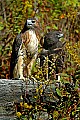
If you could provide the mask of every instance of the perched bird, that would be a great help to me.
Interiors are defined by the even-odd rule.
[[[41,41],[43,48],[43,49],[40,55],[40,66],[43,66],[44,62],[46,57],[48,57],[49,61],[48,63],[48,67],[49,71],[48,69],[48,75],[46,76],[51,76],[52,72],[51,73],[52,69],[54,69],[56,74],[60,73],[62,69],[63,65],[63,56],[62,58],[63,54],[63,47],[65,43],[66,42],[62,43],[60,40],[61,37],[62,39],[63,35],[61,32],[62,31],[51,31],[46,34],[45,35],[42,42]]]
[[[60,40],[61,37],[63,37],[63,34],[59,31],[51,31],[49,32],[44,36],[43,41],[43,45],[42,45],[44,49],[49,50],[49,52],[50,52],[55,49],[57,48],[61,48],[62,46],[62,42]]]
[[[30,75],[31,75],[31,73],[32,67],[37,57],[38,53],[39,36],[38,31],[38,24],[37,20],[30,18],[28,19],[27,19],[23,29],[20,34],[18,34],[13,43],[12,50],[11,58],[10,69],[10,78],[13,79],[11,78],[16,79],[14,78],[20,79],[24,79]]]

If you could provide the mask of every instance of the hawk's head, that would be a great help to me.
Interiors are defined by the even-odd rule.
[[[44,41],[47,41],[55,43],[59,41],[59,39],[63,37],[63,33],[62,35],[61,31],[51,31],[47,33],[44,38]]]
[[[31,18],[30,18],[28,19],[27,19],[26,23],[26,27],[29,28],[33,28],[36,24],[36,20]]]
[[[27,30],[36,28],[38,25],[37,20],[32,18],[28,18],[26,21],[26,22],[22,31],[20,32],[23,33]]]
[[[61,40],[59,39],[63,37],[63,33],[62,35],[61,31],[51,31],[47,33],[46,33],[44,37],[45,38],[41,40],[43,41],[40,41],[42,46],[43,46],[44,49],[48,50],[52,49],[52,46],[54,48],[56,44]]]

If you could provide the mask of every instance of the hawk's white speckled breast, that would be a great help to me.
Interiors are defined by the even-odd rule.
[[[30,41],[27,45],[27,49],[32,53],[38,50],[38,41],[35,31],[31,30],[29,30],[30,40]]]

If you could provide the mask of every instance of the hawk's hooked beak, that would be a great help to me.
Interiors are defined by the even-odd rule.
[[[61,34],[58,35],[58,38],[64,37],[63,36],[62,32]]]

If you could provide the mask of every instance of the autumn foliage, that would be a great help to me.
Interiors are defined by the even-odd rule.
[[[66,88],[62,88],[58,89],[57,93],[61,96],[67,96],[68,102],[66,100],[66,103],[62,102],[61,103],[59,106],[59,110],[58,108],[51,112],[54,119],[55,120],[73,120],[75,119],[74,117],[76,113],[76,109],[78,113],[79,109],[79,101],[71,103],[71,99],[72,101],[75,96],[76,98],[76,91],[78,96],[79,94],[79,90],[80,70],[80,4],[79,0],[54,0],[1,0],[0,3],[0,12],[1,10],[0,17],[0,79],[9,79],[10,77],[10,61],[12,49],[12,45],[14,40],[16,36],[22,29],[24,25],[27,18],[31,17],[35,17],[38,19],[40,26],[40,32],[41,36],[44,36],[45,33],[51,30],[61,30],[64,34],[64,39],[61,41],[66,41],[66,44],[64,49],[65,51],[65,56],[64,69],[61,75],[61,82],[64,83],[71,83],[75,84],[74,87],[74,91],[71,90],[71,96],[67,94]],[[31,106],[26,104],[28,103],[25,103],[26,110],[27,108],[27,113],[31,112],[32,108],[33,108],[37,110],[43,109],[41,107],[41,105],[33,107],[30,109],[28,108]],[[19,114],[19,118],[21,117],[21,113],[17,113]],[[70,113],[71,111],[71,115],[70,117]],[[39,90],[38,88],[37,92]],[[58,115],[61,114],[61,116]],[[76,120],[77,120],[80,118],[76,119]]]

